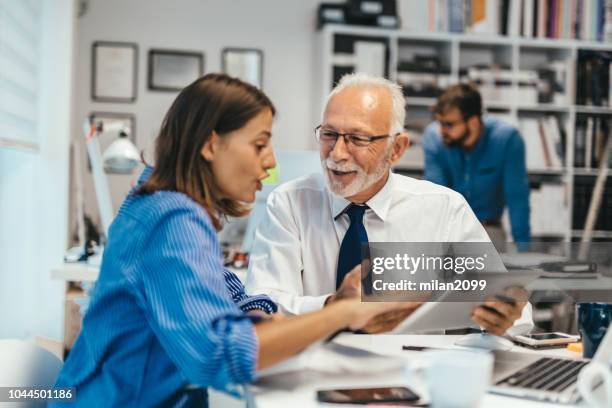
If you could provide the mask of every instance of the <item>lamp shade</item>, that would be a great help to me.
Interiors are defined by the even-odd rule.
[[[123,136],[116,139],[106,150],[103,155],[104,170],[108,173],[128,174],[132,173],[140,161],[140,155],[138,149],[127,137]]]

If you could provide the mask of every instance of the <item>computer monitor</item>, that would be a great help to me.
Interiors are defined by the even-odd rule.
[[[247,252],[251,250],[256,229],[265,214],[267,198],[272,191],[280,185],[289,181],[315,173],[321,173],[321,165],[319,151],[297,151],[299,150],[276,151],[277,172],[277,176],[274,184],[265,184],[262,190],[257,193],[256,200],[249,216],[241,248],[242,251]]]

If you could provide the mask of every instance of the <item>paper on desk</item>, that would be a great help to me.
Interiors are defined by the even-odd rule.
[[[400,369],[404,366],[404,362],[400,359],[382,355],[370,351],[331,342],[329,343],[318,343],[308,348],[298,355],[274,366],[258,372],[256,377],[261,378],[266,376],[295,371],[310,370],[327,373],[352,373],[350,374],[381,372]]]

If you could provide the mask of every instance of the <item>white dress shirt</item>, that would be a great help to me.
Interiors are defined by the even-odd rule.
[[[268,198],[266,212],[257,229],[250,257],[246,288],[249,294],[265,293],[278,303],[283,311],[293,314],[301,314],[322,308],[326,298],[336,290],[336,270],[340,246],[349,225],[348,215],[341,213],[351,202],[330,192],[322,174],[315,174],[283,184],[275,189]],[[425,181],[390,173],[388,180],[381,190],[366,203],[369,208],[365,213],[363,221],[370,242],[490,242],[489,237],[462,195],[450,189]],[[526,307],[522,314],[531,322],[531,307]]]

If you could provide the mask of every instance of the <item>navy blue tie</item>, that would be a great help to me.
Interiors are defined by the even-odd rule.
[[[363,258],[368,256],[367,251],[368,238],[367,233],[363,224],[363,217],[365,212],[368,207],[364,205],[351,204],[345,211],[348,215],[350,220],[350,224],[342,241],[340,248],[337,268],[336,283],[336,288],[339,288],[345,276],[349,272],[356,266],[360,264]],[[361,252],[364,248],[364,253]]]

